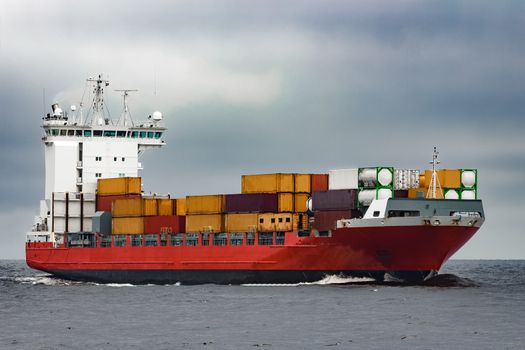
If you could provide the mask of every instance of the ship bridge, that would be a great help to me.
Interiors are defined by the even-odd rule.
[[[45,195],[40,204],[40,215],[35,218],[35,222],[31,236],[33,241],[43,240],[37,237],[66,231],[61,219],[65,214],[65,225],[71,231],[91,231],[91,218],[94,213],[94,205],[97,180],[101,178],[126,177],[136,177],[143,168],[140,158],[147,150],[160,148],[165,145],[164,137],[166,130],[161,112],[156,111],[138,121],[133,120],[128,105],[129,94],[138,90],[116,90],[123,95],[123,109],[118,119],[112,119],[105,104],[104,91],[109,85],[109,81],[100,76],[87,79],[87,83],[92,92],[93,99],[86,107],[82,101],[78,109],[73,104],[68,111],[64,111],[58,103],[51,105],[51,112],[42,118],[42,126],[44,133],[42,140],[45,147]],[[78,205],[72,205],[73,210],[61,202],[79,201]],[[65,205],[68,210],[61,209]],[[76,207],[82,208],[76,212]]]

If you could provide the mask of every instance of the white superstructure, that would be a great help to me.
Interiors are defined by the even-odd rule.
[[[66,232],[91,231],[91,218],[95,211],[95,195],[98,178],[125,177],[135,177],[142,168],[139,159],[146,149],[159,148],[166,144],[162,137],[166,129],[163,125],[161,112],[155,112],[143,122],[136,123],[132,119],[128,109],[127,97],[132,90],[117,90],[123,93],[124,100],[123,111],[118,120],[112,120],[106,110],[104,99],[104,90],[110,83],[99,74],[98,78],[86,79],[93,89],[93,101],[84,117],[82,101],[79,109],[71,105],[71,113],[64,112],[57,103],[53,104],[52,111],[43,118],[44,135],[42,139],[45,146],[45,196],[40,205],[40,215],[35,218],[35,224],[27,239],[33,241],[57,241],[56,237]]]

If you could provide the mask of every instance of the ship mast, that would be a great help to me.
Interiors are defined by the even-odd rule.
[[[438,160],[439,152],[437,151],[437,147],[434,147],[433,153],[433,157],[431,162],[429,162],[432,166],[432,173],[430,185],[427,192],[427,196],[425,197],[435,199],[437,198],[437,190],[442,191],[437,174],[436,167],[436,165],[440,164],[440,161]]]
[[[95,83],[94,86],[94,95],[92,107],[93,109],[92,119],[91,122],[93,126],[100,125],[109,124],[109,118],[104,118],[104,97],[103,95],[104,91],[104,87],[109,86],[109,81],[102,78],[101,74],[96,78],[88,78],[87,81]]]
[[[129,93],[130,92],[136,92],[139,90],[133,89],[123,89],[119,90],[115,90],[115,91],[120,92],[122,92],[123,100],[123,111],[117,123],[117,125],[128,126],[134,126],[134,124],[129,111],[127,97],[128,99]]]

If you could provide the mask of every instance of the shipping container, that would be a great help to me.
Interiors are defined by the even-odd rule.
[[[126,199],[117,199],[113,201],[112,210],[112,218],[125,217],[136,217],[143,216],[143,202],[142,198],[128,198]]]
[[[289,231],[293,230],[293,213],[264,213],[258,215],[258,231],[261,232]]]
[[[294,174],[275,173],[273,174],[245,175],[242,176],[242,193],[267,193],[290,192],[294,192]]]
[[[458,169],[441,169],[436,171],[438,181],[441,188],[461,188],[461,171]],[[431,183],[432,175],[432,170],[426,170],[423,178],[423,182],[420,183],[421,188],[426,188],[430,187]]]
[[[307,214],[303,213],[294,213],[292,217],[292,221],[293,227],[292,225],[292,230],[296,231],[297,230],[308,230],[309,228],[309,218]]]
[[[329,189],[328,186],[328,174],[311,174],[311,192],[316,191],[326,191]]]
[[[302,213],[307,212],[308,208],[307,207],[307,202],[310,197],[310,194],[304,193],[298,193],[294,194],[294,211],[300,213]]]
[[[112,222],[112,234],[144,234],[144,217],[113,217]]]
[[[417,189],[409,189],[408,196],[408,198],[427,198],[428,190],[428,188],[419,188]],[[441,188],[436,188],[436,199],[443,199],[444,197],[444,192]]]
[[[185,216],[149,216],[144,218],[144,233],[148,234],[169,233],[185,233]]]
[[[186,214],[189,215],[216,214],[223,213],[224,209],[225,196],[221,194],[216,195],[211,195],[189,196],[186,197]]]
[[[103,196],[99,195],[96,196],[96,211],[106,211],[111,212],[112,210],[112,203],[114,200],[121,199],[140,199],[142,195],[138,194],[129,194],[127,195],[107,195]]]
[[[115,178],[97,179],[97,194],[101,196],[110,195],[141,194],[141,177],[118,177],[120,178]]]
[[[294,194],[292,193],[279,193],[278,196],[278,211],[281,212],[293,212],[294,210]]]
[[[460,194],[460,189],[452,188],[446,188],[443,190],[444,194],[444,199],[450,199],[459,200],[460,198],[461,192]]]
[[[314,211],[321,210],[342,210],[355,209],[357,206],[357,190],[353,189],[346,189],[342,190],[335,190],[312,192],[312,205]]]
[[[336,224],[338,220],[345,219],[359,218],[361,215],[360,211],[356,210],[316,210],[314,213],[314,220],[311,227],[320,231],[325,231],[332,230],[336,229]]]
[[[358,182],[359,168],[354,168],[352,169],[344,169],[330,170],[328,176],[328,190],[349,189],[358,189]]]
[[[185,216],[186,214],[186,198],[177,198],[176,201],[176,205],[173,213],[179,216]]]
[[[475,189],[461,189],[461,194],[460,196],[461,200],[473,200],[477,199],[477,190]]]
[[[158,215],[161,216],[169,216],[173,215],[173,205],[174,201],[171,199],[158,199],[157,201]]]
[[[258,220],[258,213],[245,213],[241,214],[225,214],[225,226],[226,232],[254,232],[257,230]]]
[[[310,193],[311,191],[311,175],[309,174],[294,174],[294,192],[299,193]]]
[[[370,167],[368,168],[359,168],[359,173],[358,177],[359,181],[359,187],[372,188],[389,187],[393,189],[394,185],[394,167]]]
[[[373,200],[378,199],[385,199],[392,198],[394,194],[393,190],[389,188],[378,188],[376,189],[363,189],[359,190],[358,195],[358,206],[360,207],[365,206],[369,206]]]
[[[225,195],[225,212],[230,213],[262,212],[277,212],[279,209],[278,193],[250,193],[248,194],[233,194]]]
[[[407,190],[410,188],[420,188],[420,177],[421,173],[419,170],[409,169],[394,169],[394,190]]]
[[[158,214],[158,203],[157,199],[153,198],[143,198],[143,215],[146,216],[157,216]]]
[[[477,169],[461,169],[461,187],[467,189],[476,189],[478,180],[477,177]]]
[[[206,214],[204,215],[186,215],[186,232],[192,233],[199,232],[224,232],[224,214]]]

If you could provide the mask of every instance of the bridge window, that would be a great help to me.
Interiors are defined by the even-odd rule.
[[[92,135],[92,131],[90,130],[85,130],[84,133],[84,137],[91,137]]]
[[[66,132],[68,131],[62,129],[61,131],[60,129],[60,136],[66,136]]]
[[[103,175],[100,173],[95,173],[95,177],[98,178],[99,178]]]
[[[93,132],[93,136],[96,137],[101,137],[102,135],[102,130],[94,130]]]
[[[126,235],[113,235],[114,242],[114,246],[117,247],[125,247],[126,245]]]
[[[145,138],[147,136],[147,132],[141,132],[139,133],[140,137],[141,138]]]
[[[107,137],[115,137],[116,133],[116,131],[111,131],[108,130],[104,131],[104,136]]]
[[[129,134],[131,134],[130,137],[132,138],[136,138],[138,137],[138,133],[137,131],[133,131]]]
[[[388,212],[388,216],[391,217],[416,217],[420,216],[420,211],[402,210],[389,210]]]
[[[259,237],[258,244],[261,245],[272,245],[273,243],[273,233],[271,232],[261,232],[259,233]]]
[[[117,137],[125,137],[126,135],[126,131],[117,131]]]
[[[68,130],[68,136],[74,136],[75,131],[73,130]]]
[[[244,233],[230,233],[230,245],[235,246],[239,246],[243,244]]]
[[[75,130],[76,137],[77,136],[82,136],[82,130]]]
[[[147,135],[148,138],[153,138],[154,134],[154,132],[148,132]]]
[[[157,139],[161,138],[162,134],[162,132],[155,132],[155,138]]]
[[[171,246],[181,246],[183,242],[183,234],[179,233],[175,234],[172,234],[171,237]]]

